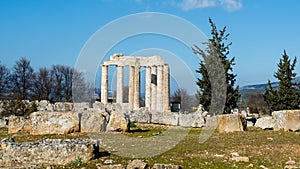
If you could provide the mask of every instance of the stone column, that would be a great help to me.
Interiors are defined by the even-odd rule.
[[[134,90],[135,74],[135,68],[134,66],[130,66],[130,72],[129,87],[128,100],[130,108],[130,110],[133,110],[134,108]]]
[[[162,65],[158,65],[157,68],[157,104],[156,108],[157,106],[157,111],[162,112],[163,110],[163,67]]]
[[[138,65],[135,66],[134,75],[135,73],[134,80],[134,107],[133,105],[134,109],[134,110],[138,110],[140,106],[140,66]]]
[[[165,111],[169,111],[170,109],[170,81],[169,68],[168,64],[165,64],[163,70],[164,70],[163,73],[163,81],[164,79],[163,86],[164,84],[163,89],[164,96],[163,97],[164,101],[163,103],[163,107]]]
[[[146,86],[145,97],[145,107],[150,109],[151,103],[151,68],[152,67],[148,66],[146,68],[146,84],[145,88]]]
[[[102,70],[101,85],[101,102],[103,103],[107,103],[108,101],[108,66],[106,65],[102,65]]]
[[[157,98],[156,96],[157,80],[156,82],[157,76],[156,78],[157,72],[156,73],[157,69],[156,66],[152,66],[151,69],[151,110],[156,111],[156,102]]]
[[[118,66],[117,69],[117,86],[116,101],[118,103],[123,103],[123,66]]]

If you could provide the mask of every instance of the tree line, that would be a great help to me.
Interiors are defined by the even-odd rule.
[[[75,101],[73,96],[76,96],[76,101],[84,101],[88,100],[92,93],[87,93],[87,91],[92,92],[88,90],[92,86],[86,82],[82,73],[69,66],[56,64],[51,66],[51,68],[45,68],[47,67],[39,68],[36,72],[32,67],[29,60],[23,57],[17,61],[11,69],[0,63],[0,99],[4,105],[1,106],[7,109],[13,109],[10,111],[17,111],[11,107],[16,107],[15,109],[19,109],[26,106],[26,108],[18,114],[22,114],[26,112],[28,108],[33,107],[31,106],[25,105],[25,99],[30,101],[35,100],[47,100],[52,103],[64,101],[68,102]],[[74,91],[74,88],[79,89]],[[71,92],[76,91],[77,93]]]

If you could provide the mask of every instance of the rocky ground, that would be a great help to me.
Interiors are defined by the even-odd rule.
[[[185,138],[169,150],[153,157],[138,158],[152,167],[158,164],[170,164],[184,168],[272,168],[287,168],[300,167],[300,136],[299,132],[291,132],[267,130],[262,130],[254,128],[249,128],[246,132],[223,133],[214,133],[205,143],[199,143],[199,136],[204,130],[196,128],[189,131]],[[100,168],[104,165],[114,165],[120,164],[127,167],[135,158],[128,157],[118,154],[106,145],[102,145],[100,149],[100,157],[96,159],[86,162],[82,162],[79,158],[64,166],[51,166],[51,168]],[[132,127],[130,132],[116,134],[118,135],[129,136],[133,138],[144,139],[151,139],[158,140],[166,135],[165,133],[170,127],[158,125],[143,125],[139,124]],[[92,135],[77,133],[62,135],[54,135],[32,136],[27,133],[8,134],[6,128],[0,128],[0,139],[12,137],[17,142],[37,141],[42,138],[87,138]],[[183,130],[179,129],[172,133],[174,138]],[[161,144],[170,145],[175,144],[170,140],[166,140],[165,143],[158,143]],[[145,151],[153,151],[145,146]],[[123,144],[126,145],[125,139]],[[151,149],[155,150],[156,146]]]

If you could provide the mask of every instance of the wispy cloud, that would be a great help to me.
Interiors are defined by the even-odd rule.
[[[242,1],[232,0],[220,0],[220,5],[225,7],[227,10],[232,11],[240,10],[243,6],[241,2]]]
[[[179,2],[177,6],[181,8],[182,10],[187,11],[198,9],[216,7],[222,7],[229,11],[233,11],[240,10],[243,6],[241,0],[184,0],[180,2]]]
[[[217,2],[214,0],[183,0],[180,4],[179,2],[179,7],[184,10],[187,11],[191,10],[196,9],[202,8],[215,7],[217,6]]]

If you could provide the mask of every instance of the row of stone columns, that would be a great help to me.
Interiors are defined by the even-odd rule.
[[[169,66],[166,64],[162,65],[152,66],[146,66],[146,80],[145,103],[145,107],[146,107],[153,111],[157,111],[161,112],[170,110],[169,103],[169,97],[170,93],[169,88]],[[130,66],[129,85],[129,105],[131,110],[136,110],[140,108],[140,65],[136,65],[134,66]],[[101,102],[107,103],[108,97],[107,98],[108,92],[108,65],[102,65],[102,70],[101,93]],[[117,84],[116,103],[123,103],[123,66],[117,66]]]

